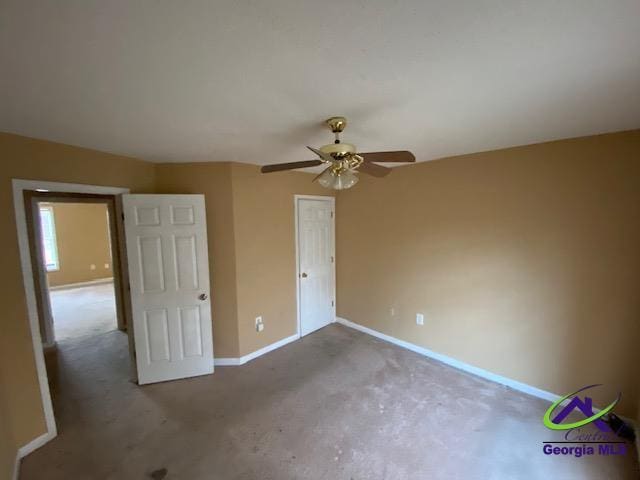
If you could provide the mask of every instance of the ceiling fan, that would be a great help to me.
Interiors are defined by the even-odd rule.
[[[261,172],[265,173],[317,166],[324,164],[328,165],[326,169],[315,178],[323,187],[338,190],[348,189],[355,185],[359,180],[356,173],[362,172],[377,177],[385,177],[392,170],[375,162],[391,162],[396,163],[415,162],[415,156],[408,151],[357,153],[354,145],[340,142],[340,133],[346,128],[347,120],[343,117],[331,117],[325,122],[335,135],[335,140],[333,144],[324,145],[318,149],[311,147],[306,147],[317,155],[320,159],[269,165],[261,167]]]

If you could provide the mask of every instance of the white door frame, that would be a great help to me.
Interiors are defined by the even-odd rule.
[[[31,257],[24,202],[24,190],[43,190],[55,192],[84,193],[111,195],[117,195],[130,192],[128,188],[98,186],[33,180],[12,179],[13,196],[17,233],[29,322],[39,385],[47,430],[44,434],[18,449],[18,457],[22,458],[51,440],[57,436],[57,430],[49,387],[39,323]]]
[[[330,202],[333,212],[332,247],[334,260],[332,270],[334,304],[333,309],[333,322],[335,322],[337,301],[336,294],[336,275],[335,271],[337,260],[335,252],[335,197],[331,196],[303,195],[294,195],[294,209],[295,231],[296,263],[296,293],[297,337],[301,339],[301,300],[300,277],[300,256],[299,233],[298,224],[299,200],[315,200]]]

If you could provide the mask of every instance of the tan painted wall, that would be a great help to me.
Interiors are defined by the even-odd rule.
[[[191,164],[160,164],[157,169],[157,193],[195,193],[204,194],[206,207],[209,263],[214,344],[214,353],[216,357],[237,357],[239,353],[238,342],[236,284],[235,269],[235,248],[231,177],[231,165],[227,163],[195,163]]]
[[[339,194],[337,209],[337,265],[338,315],[366,326],[504,376],[559,394],[593,383],[605,383],[608,391],[596,398],[606,402],[619,389],[624,396],[620,412],[634,416],[638,398],[636,372],[640,317],[640,131],[629,132],[548,143],[457,157],[399,168],[385,179],[364,178],[354,189]],[[416,311],[426,314],[425,326],[419,328],[415,321]]]
[[[48,272],[47,277],[50,286],[56,286],[89,281],[113,276],[112,271],[107,210],[107,204],[71,203],[51,203],[54,213],[56,236],[60,270]],[[90,264],[95,265],[95,270],[91,270]],[[105,264],[110,265],[106,269]]]
[[[11,179],[18,178],[125,187],[129,187],[135,192],[152,192],[155,184],[155,165],[129,158],[7,134],[0,133],[0,207],[4,213],[0,218],[0,249],[3,253],[3,274],[0,278],[0,303],[3,307],[0,322],[0,364],[11,366],[5,372],[0,388],[6,395],[5,402],[6,406],[0,413],[1,418],[6,418],[16,447],[24,445],[46,431],[45,427],[28,321],[14,215]]]
[[[236,248],[238,319],[240,354],[245,355],[296,333],[297,329],[294,194],[317,195],[332,195],[331,191],[327,190],[312,182],[314,175],[300,172],[284,172],[267,175],[261,174],[257,166],[242,164],[232,164],[234,221]],[[255,318],[261,315],[266,329],[259,333],[255,330]]]
[[[8,407],[6,401],[6,392],[4,388],[0,388],[0,479],[12,479],[14,466],[16,460],[17,446],[9,424],[10,420]],[[4,366],[0,365],[0,385],[5,385],[3,371],[8,365]]]
[[[294,194],[327,194],[326,190],[312,183],[313,176],[307,173],[293,172],[263,175],[256,166],[231,163],[195,163],[191,164],[160,164],[157,169],[158,193],[204,193],[207,211],[214,346],[215,357],[240,357],[295,333],[296,328],[294,205],[293,200]],[[262,314],[266,329],[259,334],[255,329],[255,318]]]
[[[624,413],[630,413],[640,401],[633,377],[633,349],[638,341],[640,266],[640,161],[640,132],[636,131],[458,157],[399,169],[382,181],[363,176],[356,189],[339,194],[337,220],[338,315],[503,375],[560,393],[590,382],[602,382],[625,391]],[[0,405],[0,418],[8,419],[5,435],[0,430],[0,470],[17,449],[45,431],[23,292],[11,192],[11,177],[129,187],[135,192],[202,193],[206,196],[216,356],[234,357],[249,353],[295,332],[295,276],[293,194],[331,194],[312,183],[309,173],[258,174],[258,167],[228,163],[153,165],[123,157],[0,133],[0,202],[7,214],[0,219],[0,247],[4,253],[4,274],[0,280],[1,321],[0,364],[8,366],[0,383],[4,398]],[[260,335],[254,329],[254,316],[263,315],[266,327]],[[419,310],[427,315],[426,326],[415,327],[414,313]],[[396,307],[397,317],[389,316],[389,307]]]

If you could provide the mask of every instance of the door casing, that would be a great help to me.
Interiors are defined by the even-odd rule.
[[[40,242],[41,228],[38,213],[38,206],[40,202],[62,203],[90,203],[106,205],[108,211],[110,244],[116,311],[117,326],[119,330],[125,331],[130,323],[130,304],[127,300],[129,296],[125,288],[128,283],[128,278],[123,257],[122,243],[120,238],[122,233],[118,227],[118,198],[113,195],[60,192],[42,192],[29,190],[24,192],[26,220],[29,236],[31,257],[38,312],[45,349],[55,347],[55,342],[48,294],[48,290],[45,286],[47,273],[43,265],[43,254]]]
[[[46,432],[25,445],[18,447],[18,457],[22,458],[50,441],[57,436],[57,430],[49,386],[45,362],[33,274],[33,269],[30,249],[24,198],[24,191],[64,192],[80,194],[117,195],[130,192],[128,188],[101,186],[43,181],[37,180],[12,179],[13,199],[20,258],[30,331],[39,386],[46,427]],[[117,214],[116,219],[119,231],[122,231],[120,218]],[[126,252],[121,251],[121,259],[126,262]]]

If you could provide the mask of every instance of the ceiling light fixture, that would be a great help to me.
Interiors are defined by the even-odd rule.
[[[332,117],[325,122],[335,136],[335,143],[324,145],[319,148],[306,147],[319,157],[318,159],[269,165],[262,166],[261,172],[266,173],[325,165],[325,170],[315,177],[313,181],[318,181],[323,187],[338,190],[344,190],[352,187],[360,180],[356,174],[361,172],[376,177],[384,177],[392,171],[376,162],[387,163],[411,163],[416,161],[414,155],[408,151],[402,151],[359,153],[354,145],[347,143],[341,143],[340,134],[345,128],[348,121],[343,117]]]
[[[340,171],[339,169],[328,168],[316,178],[319,184],[326,188],[337,190],[344,190],[353,187],[359,180],[358,176],[350,169]]]

